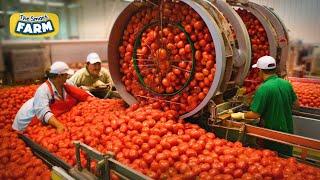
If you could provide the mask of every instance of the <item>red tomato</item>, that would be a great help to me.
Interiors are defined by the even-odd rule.
[[[203,26],[204,26],[202,21],[196,21],[194,24],[194,28],[197,30],[202,30]]]

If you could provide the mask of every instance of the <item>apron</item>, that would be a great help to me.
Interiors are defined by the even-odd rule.
[[[51,82],[50,84],[47,80],[46,82],[49,88],[52,98],[49,103],[49,107],[50,107],[52,113],[56,116],[58,116],[64,113],[69,111],[73,106],[77,104],[77,99],[76,99],[67,93],[67,95],[65,99],[60,99],[58,100],[54,98],[53,87],[52,89]]]
[[[51,97],[50,101],[49,102],[49,106],[51,110],[51,111],[56,117],[62,114],[71,110],[71,108],[77,104],[77,99],[70,95],[73,92],[67,92],[67,95],[65,99],[55,99],[53,89],[51,83],[48,82],[50,81],[46,81],[46,83],[48,86],[50,91]],[[36,118],[38,117],[34,117],[31,122],[30,125],[33,125],[40,121]],[[65,85],[63,86],[67,86],[69,85]],[[66,87],[65,89],[67,89]]]

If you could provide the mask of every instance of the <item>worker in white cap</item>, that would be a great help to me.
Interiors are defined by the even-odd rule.
[[[289,133],[293,133],[293,129],[292,110],[293,107],[299,107],[297,97],[290,82],[281,78],[276,75],[276,61],[273,57],[269,56],[263,56],[258,59],[257,63],[252,66],[252,68],[259,68],[259,75],[264,81],[255,92],[250,108],[251,111],[245,113],[241,112],[231,114],[232,119],[261,119],[261,126],[270,129],[284,132]],[[270,149],[275,150],[282,154],[291,155],[292,151],[292,147],[281,144],[268,141],[264,141],[264,146]]]
[[[101,67],[101,60],[98,54],[94,52],[88,54],[86,61],[86,66],[83,68],[77,71],[71,78],[67,80],[67,83],[74,85],[92,93],[93,95],[96,90],[104,91],[103,92],[103,97],[107,97],[112,94],[112,81],[110,77],[109,71],[105,68]]]
[[[31,122],[34,123],[42,122],[43,124],[47,124],[51,125],[56,128],[59,133],[65,131],[65,126],[56,118],[60,115],[68,111],[75,105],[80,101],[84,101],[89,95],[89,94],[77,87],[66,84],[65,83],[69,75],[73,75],[73,72],[65,62],[57,61],[51,65],[50,69],[47,73],[48,78],[46,82],[39,86],[33,98],[30,99],[22,105],[15,117],[12,127],[15,130],[20,131],[24,131]]]

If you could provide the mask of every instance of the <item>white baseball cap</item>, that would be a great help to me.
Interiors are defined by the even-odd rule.
[[[273,57],[269,56],[262,56],[264,57],[260,57],[257,62],[256,64],[252,65],[252,68],[267,69],[275,69],[276,67],[276,61]]]
[[[101,62],[101,60],[98,54],[94,52],[91,52],[93,53],[88,54],[87,58],[87,62],[91,63],[89,64],[94,64],[99,62],[100,64]]]
[[[54,62],[51,66],[50,69],[50,71],[48,72],[55,74],[67,74],[71,75],[75,72],[73,70],[69,68],[69,67],[66,63],[59,61]]]

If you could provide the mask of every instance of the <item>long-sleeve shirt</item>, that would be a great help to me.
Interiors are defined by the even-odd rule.
[[[101,81],[106,84],[107,84],[111,82],[112,83],[109,72],[107,69],[102,67],[101,69],[98,77],[94,77],[90,75],[87,69],[88,68],[83,68],[77,71],[71,78],[67,80],[67,83],[73,85],[78,86],[76,87],[85,86],[92,87],[94,83],[98,82],[96,81]]]
[[[54,115],[51,111],[50,107],[49,106],[52,99],[52,94],[51,96],[50,90],[47,84],[43,83],[36,91],[34,97],[25,102],[19,110],[15,117],[12,127],[14,129],[19,131],[23,131],[28,125],[31,122],[32,118],[36,116],[39,120],[46,124],[47,124],[50,118]],[[61,95],[60,95],[55,87],[50,80],[48,80],[51,85],[53,90],[54,98],[58,100],[63,98]],[[64,100],[65,99],[67,95],[67,93],[63,87],[63,96]]]

